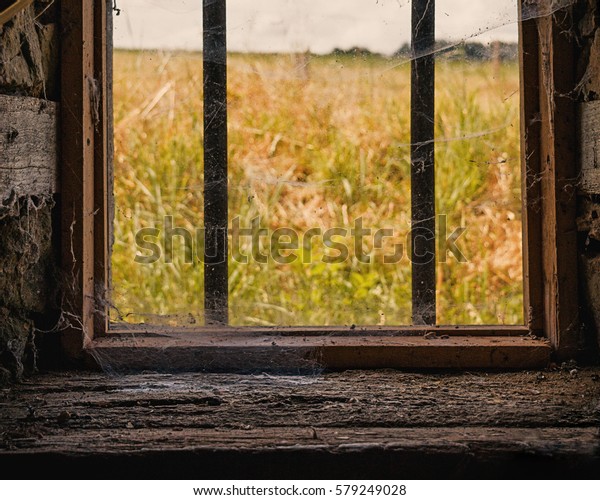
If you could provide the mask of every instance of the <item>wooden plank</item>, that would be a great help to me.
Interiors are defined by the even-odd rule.
[[[0,202],[6,200],[12,196],[46,195],[58,193],[58,106],[55,102],[34,98],[0,95],[0,160]]]
[[[18,428],[23,423],[34,429],[41,426],[49,433],[62,431],[60,413],[69,412],[68,429],[126,429],[129,421],[146,428],[205,428],[216,427],[241,428],[245,425],[254,428],[291,425],[299,427],[459,427],[467,425],[485,427],[568,427],[597,425],[600,399],[599,369],[578,369],[574,376],[571,365],[553,371],[493,373],[416,373],[393,371],[351,371],[335,373],[315,372],[306,376],[274,376],[260,373],[245,375],[205,373],[118,375],[107,366],[107,373],[74,373],[43,375],[6,391],[0,402],[0,429]]]
[[[94,20],[94,65],[96,88],[99,95],[96,101],[98,113],[95,131],[94,183],[95,187],[94,198],[95,208],[94,245],[94,270],[96,311],[94,317],[94,333],[103,334],[108,330],[109,311],[108,304],[110,299],[109,288],[110,233],[111,227],[110,221],[113,186],[110,171],[112,167],[113,145],[112,100],[112,0],[95,1]]]
[[[599,443],[597,429],[593,427],[578,429],[561,428],[539,429],[509,429],[497,427],[435,428],[357,428],[300,428],[288,426],[266,429],[230,429],[226,432],[220,429],[176,429],[170,432],[167,440],[163,431],[144,428],[132,429],[115,433],[115,429],[79,431],[56,435],[44,436],[29,445],[29,452],[56,452],[84,457],[94,453],[130,453],[137,454],[158,450],[162,452],[193,449],[197,451],[242,450],[288,449],[294,448],[315,449],[336,453],[360,452],[367,449],[406,450],[417,447],[434,449],[445,448],[447,452],[467,447],[473,452],[499,446],[510,448],[513,453],[528,451],[531,455],[543,450],[548,453],[570,454],[580,452],[593,457]],[[9,451],[6,455],[13,456],[19,453]]]
[[[25,471],[47,471],[53,475],[62,470],[71,477],[96,471],[114,479],[120,474],[135,477],[207,474],[257,474],[266,469],[271,476],[292,471],[315,474],[319,471],[340,478],[344,470],[354,478],[361,474],[372,480],[378,474],[407,477],[423,471],[439,479],[444,474],[524,474],[530,478],[539,475],[597,474],[600,463],[597,408],[600,401],[599,369],[581,369],[573,376],[568,369],[541,372],[428,374],[391,371],[358,371],[289,377],[268,375],[196,374],[167,375],[153,374],[119,376],[89,373],[45,375],[0,392],[0,464]],[[65,467],[48,467],[48,463]]]
[[[500,325],[494,326],[474,325],[456,326],[433,325],[427,326],[403,326],[399,327],[385,326],[369,326],[355,325],[336,327],[305,326],[301,327],[238,327],[234,326],[220,327],[178,327],[138,324],[113,324],[110,331],[110,335],[153,334],[166,335],[178,332],[186,334],[205,335],[211,335],[230,334],[246,336],[298,336],[303,337],[334,336],[423,336],[427,335],[440,336],[475,336],[479,337],[492,336],[526,336],[531,332],[527,326]]]
[[[520,49],[519,53],[521,98],[521,177],[523,212],[522,218],[523,232],[523,253],[524,317],[530,329],[538,334],[542,333],[544,326],[543,276],[542,265],[542,225],[540,175],[541,164],[540,155],[540,122],[538,118],[540,113],[539,92],[539,49],[538,30],[535,18],[523,21],[519,24],[520,36]]]
[[[435,337],[343,336],[303,337],[272,335],[268,337],[261,337],[227,333],[199,335],[188,331],[164,335],[135,335],[97,339],[88,350],[91,363],[101,366],[107,365],[116,370],[133,371],[153,370],[164,371],[263,372],[312,372],[316,370],[377,369],[385,368],[404,369],[500,369],[543,368],[550,363],[551,347],[546,341],[522,337]]]
[[[544,302],[544,330],[559,358],[563,359],[576,357],[581,344],[578,310],[576,199],[578,164],[576,106],[570,94],[575,87],[575,66],[576,56],[574,40],[570,35],[571,17],[569,9],[565,11],[538,19],[539,42],[540,102],[541,136],[540,143],[541,174],[540,179],[541,210],[544,226],[542,234],[542,259]]]
[[[0,27],[4,24],[9,21],[21,11],[28,7],[33,3],[33,0],[13,0],[11,4],[7,7],[0,11]]]
[[[170,479],[268,479],[393,480],[396,485],[405,484],[404,480],[423,479],[597,479],[599,466],[597,429],[593,428],[573,429],[438,428],[434,429],[344,429],[298,428],[288,426],[268,429],[178,429],[167,432],[151,429],[92,430],[85,432],[66,432],[61,436],[24,437],[15,441],[15,450],[0,453],[0,466],[11,471],[11,478],[36,479]],[[28,449],[31,443],[38,444],[36,448]]]
[[[579,112],[580,122],[579,128],[580,132],[581,168],[581,179],[579,187],[582,194],[600,194],[600,101],[592,101],[580,104]]]
[[[68,286],[63,304],[63,316],[69,325],[62,333],[64,352],[69,357],[75,359],[82,357],[82,348],[90,342],[93,334],[94,304],[94,151],[98,96],[94,75],[94,19],[93,2],[81,2],[77,0],[62,0],[61,5],[61,183],[62,188],[61,205],[61,241],[62,245],[61,260]]]

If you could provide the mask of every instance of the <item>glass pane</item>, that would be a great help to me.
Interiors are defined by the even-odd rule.
[[[230,278],[230,322],[235,325],[405,325],[411,322],[411,269],[407,236],[410,230],[410,2],[401,0],[229,0],[228,6]],[[114,321],[203,325],[203,272],[201,239],[203,226],[202,67],[202,3],[198,0],[127,0],[119,3],[120,13],[115,16],[114,91],[115,115],[115,242],[112,261]],[[516,0],[499,0],[493,3],[458,0],[437,0],[436,91],[436,181],[438,221],[438,321],[447,324],[518,324],[523,323],[519,127],[519,89]],[[136,259],[159,256],[154,263],[136,263]]]
[[[111,318],[116,321],[157,323],[176,325],[201,325],[203,321],[203,266],[196,258],[196,230],[203,227],[203,148],[202,57],[201,53],[202,23],[200,2],[127,0],[119,3],[120,12],[114,14],[114,79],[115,203],[114,244],[112,258],[112,301],[115,307]]]
[[[438,56],[436,66],[436,183],[439,243],[438,262],[438,322],[444,324],[523,324],[522,231],[519,90],[517,1],[513,0],[498,2],[458,2],[451,0],[438,0],[436,4]],[[451,246],[452,234],[460,235],[455,248]]]
[[[232,242],[234,254],[231,267],[230,298],[231,322],[238,325],[346,325],[409,324],[411,315],[410,288],[410,264],[405,253],[410,201],[410,150],[396,146],[410,141],[410,64],[402,64],[394,54],[409,35],[410,26],[405,7],[395,2],[237,1],[228,2],[230,17],[230,211],[233,227],[252,228],[252,223],[263,232],[261,251],[265,258],[236,259],[237,238]],[[244,255],[251,255],[253,245],[250,237],[240,240]],[[392,263],[384,264],[384,255]]]

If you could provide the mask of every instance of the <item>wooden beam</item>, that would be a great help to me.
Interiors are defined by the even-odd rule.
[[[389,368],[398,369],[506,369],[545,368],[550,362],[551,348],[548,342],[524,337],[410,337],[368,336],[288,337],[277,335],[266,337],[225,333],[200,335],[196,333],[181,332],[164,335],[109,337],[96,340],[88,353],[100,366],[107,366],[115,370],[131,371],[152,370],[158,371],[269,372],[302,372],[318,370],[375,369]]]
[[[331,428],[286,426],[258,428],[191,428],[184,425],[168,431],[149,428],[112,428],[73,430],[67,426],[60,434],[17,439],[14,450],[0,451],[0,466],[13,469],[24,478],[70,479],[74,477],[86,479],[210,479],[322,479],[371,480],[388,479],[398,486],[405,480],[422,479],[596,479],[599,466],[597,427],[561,428],[444,427],[406,428]],[[140,425],[140,420],[132,420],[128,426]],[[128,408],[119,408],[122,415]],[[416,483],[412,491],[418,491]]]
[[[540,139],[540,192],[542,225],[541,254],[543,277],[544,309],[544,329],[559,358],[575,358],[580,347],[580,334],[578,312],[576,197],[578,170],[576,106],[573,94],[575,90],[575,67],[576,55],[574,42],[570,34],[571,24],[570,8],[567,8],[537,20],[539,36],[539,84],[541,132]]]
[[[94,164],[95,125],[98,121],[98,85],[94,77],[94,19],[93,2],[74,0],[62,0],[61,5],[61,132],[61,223],[62,267],[67,286],[62,308],[67,326],[63,333],[63,344],[66,355],[72,358],[80,358],[84,347],[91,341],[93,332],[94,294]]]
[[[539,92],[539,49],[538,30],[535,18],[522,21],[519,26],[520,32],[520,49],[519,53],[521,96],[521,177],[523,212],[522,218],[523,234],[523,253],[524,317],[529,328],[535,333],[542,334],[544,326],[543,277],[541,254],[542,250],[542,225],[540,175],[541,162],[539,145],[541,137],[539,115],[540,111]]]
[[[0,26],[9,21],[21,11],[23,10],[33,3],[33,0],[13,0],[9,6],[4,9],[0,11]]]
[[[314,372],[304,377],[274,377],[263,374],[196,373],[164,374],[149,372],[140,374],[73,372],[44,374],[28,379],[13,387],[6,398],[0,401],[0,427],[4,431],[17,430],[17,437],[33,435],[22,426],[26,424],[35,429],[37,423],[64,435],[65,428],[56,417],[66,410],[72,414],[68,428],[125,429],[131,420],[139,427],[169,430],[182,426],[198,429],[216,425],[232,429],[248,425],[253,428],[294,426],[307,429],[311,426],[403,427],[483,427],[491,425],[507,428],[598,426],[597,407],[600,403],[600,367],[578,369],[575,375],[570,374],[571,366],[542,372],[526,371],[493,373],[447,372],[442,373],[404,372],[393,370],[350,371],[331,373]],[[35,409],[35,418],[30,418],[31,408]]]
[[[479,337],[508,336],[516,337],[530,335],[528,326],[508,325],[487,326],[483,325],[450,326],[437,325],[405,326],[349,326],[333,327],[313,326],[291,327],[250,327],[240,326],[214,327],[179,327],[139,324],[116,324],[112,323],[109,335],[168,335],[174,333],[182,333],[188,335],[213,335],[218,336],[223,334],[249,336],[294,336],[298,337],[339,336],[376,336],[397,337],[424,336],[433,337],[452,336],[459,337],[470,336]]]
[[[82,477],[130,478],[203,477],[294,477],[373,478],[470,476],[479,477],[597,477],[600,466],[597,405],[600,401],[599,369],[581,369],[573,376],[565,369],[508,373],[412,373],[393,371],[350,371],[339,373],[315,373],[305,377],[270,376],[266,374],[140,374],[66,373],[37,376],[7,390],[0,402],[0,464],[27,476]]]
[[[98,112],[95,130],[94,184],[95,188],[94,197],[95,212],[94,227],[94,264],[95,296],[94,334],[101,334],[107,331],[109,323],[109,310],[108,305],[110,298],[109,290],[110,246],[112,189],[111,174],[113,151],[112,101],[108,100],[112,97],[112,0],[99,0],[94,3],[94,72],[98,96],[96,102]]]
[[[58,192],[58,105],[54,102],[34,98],[0,95],[0,115],[2,119],[0,123],[0,203],[12,196],[50,195]]]

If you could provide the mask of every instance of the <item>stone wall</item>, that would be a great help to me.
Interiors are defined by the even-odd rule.
[[[56,205],[55,194],[48,192],[20,192],[16,187],[0,200],[0,385],[19,379],[23,374],[36,370],[36,334],[52,327],[56,321],[57,297],[56,246],[54,226]],[[25,96],[40,99],[40,106],[47,100],[59,101],[58,69],[59,57],[58,2],[53,0],[38,0],[0,28],[0,95]],[[6,120],[1,120],[0,133],[18,141],[19,130],[6,124]],[[10,162],[1,155],[5,164],[0,166],[4,171],[11,168]]]
[[[593,350],[600,345],[600,189],[590,188],[587,182],[586,187],[581,191],[578,202],[578,221],[580,256],[579,263],[582,323],[588,340],[587,348]],[[595,0],[584,0],[576,13],[578,14],[575,28],[580,52],[578,63],[578,78],[579,84],[575,95],[580,104],[580,110],[582,114],[586,107],[595,109],[596,103],[600,98],[600,4]],[[597,135],[599,130],[590,135]]]

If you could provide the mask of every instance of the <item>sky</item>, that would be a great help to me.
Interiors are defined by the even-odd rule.
[[[301,52],[309,50],[314,53],[327,53],[336,48],[347,49],[358,46],[384,54],[392,54],[404,43],[409,41],[410,29],[410,0],[227,0],[228,18],[228,46],[231,51],[248,52]],[[121,15],[114,16],[115,47],[140,49],[147,48],[199,50],[202,46],[202,0],[116,0]],[[517,0],[436,0],[437,38],[458,41],[468,39],[485,43],[494,40],[517,42]]]

